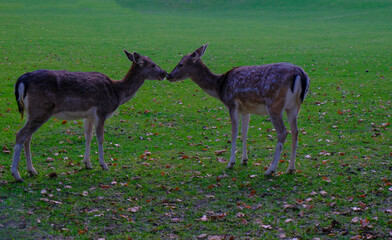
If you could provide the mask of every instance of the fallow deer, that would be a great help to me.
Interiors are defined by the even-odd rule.
[[[272,123],[276,130],[278,138],[277,144],[272,162],[265,175],[271,175],[276,171],[279,160],[287,134],[283,119],[283,112],[285,110],[290,124],[292,136],[291,158],[287,171],[292,174],[295,170],[295,160],[298,138],[297,118],[301,105],[304,100],[309,88],[309,78],[302,68],[288,63],[281,63],[253,66],[246,66],[235,68],[224,74],[215,74],[211,72],[201,59],[204,54],[208,44],[202,46],[193,52],[184,56],[173,70],[167,77],[169,81],[173,82],[189,78],[208,94],[220,100],[228,109],[232,126],[231,135],[231,153],[227,168],[232,168],[235,163],[235,152],[239,121],[239,114],[242,114],[242,123],[241,130],[243,146],[242,159],[242,164],[246,166],[248,159],[246,145],[250,114],[264,115],[268,114]]]
[[[37,171],[33,168],[30,148],[30,143],[33,133],[37,131],[41,126],[53,116],[60,119],[71,120],[84,119],[85,135],[86,144],[84,157],[83,161],[87,169],[91,169],[90,152],[90,146],[93,135],[93,125],[95,128],[98,144],[99,158],[99,163],[103,170],[107,170],[108,168],[104,160],[103,144],[104,134],[104,123],[120,105],[125,103],[133,97],[146,79],[155,80],[163,80],[167,73],[146,56],[124,50],[125,54],[132,63],[131,68],[123,79],[118,81],[113,80],[101,73],[95,72],[71,72],[65,71],[39,70],[27,73],[19,77],[15,85],[15,95],[19,111],[23,118],[24,112],[27,112],[27,120],[25,124],[17,133],[11,170],[12,175],[16,181],[23,181],[18,171],[18,167],[23,144],[25,152],[28,172],[32,175],[36,175]]]

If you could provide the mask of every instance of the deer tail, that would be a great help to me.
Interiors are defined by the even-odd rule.
[[[21,119],[23,119],[25,110],[25,105],[24,98],[25,100],[28,84],[28,78],[27,74],[25,74],[18,78],[18,79],[15,85],[15,97],[17,102],[18,108],[18,110],[21,115]]]
[[[295,75],[292,84],[291,89],[294,95],[299,95],[299,97],[302,104],[304,100],[309,89],[310,80],[309,79],[308,75],[302,70],[300,74]]]

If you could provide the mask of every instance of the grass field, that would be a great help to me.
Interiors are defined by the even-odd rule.
[[[316,239],[392,239],[392,134],[391,130],[392,72],[392,3],[388,0],[350,0],[260,1],[196,1],[73,0],[61,1],[27,0],[0,1],[0,148],[0,239]],[[33,177],[28,176],[23,153],[19,170],[25,182],[15,183],[10,173],[10,168],[16,132],[23,126],[13,94],[15,80],[25,72],[43,68],[102,72],[114,79],[122,79],[131,65],[121,50],[135,51],[149,57],[169,73],[182,56],[206,43],[210,44],[202,60],[216,73],[222,73],[236,66],[288,62],[301,66],[311,77],[311,86],[299,117],[300,132],[297,159],[297,174],[291,175],[283,173],[288,165],[291,140],[288,136],[278,168],[279,172],[269,179],[263,175],[271,160],[276,141],[276,133],[267,116],[252,116],[248,138],[249,166],[237,164],[233,170],[225,169],[229,151],[218,156],[219,150],[229,150],[230,122],[227,111],[220,102],[210,97],[189,80],[177,83],[147,81],[131,101],[121,106],[106,123],[104,149],[110,170],[104,172],[99,168],[96,139],[92,145],[93,170],[84,170],[81,155],[84,151],[83,122],[50,119],[32,138],[33,163],[39,174]],[[241,160],[238,150],[237,163]]]

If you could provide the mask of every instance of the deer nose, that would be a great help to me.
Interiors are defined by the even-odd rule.
[[[167,80],[171,80],[173,78],[171,74],[168,74],[166,77]]]

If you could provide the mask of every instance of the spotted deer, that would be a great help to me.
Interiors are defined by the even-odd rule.
[[[142,85],[146,79],[155,80],[163,80],[167,73],[146,56],[139,55],[137,52],[131,53],[125,50],[124,51],[127,57],[132,63],[130,69],[123,79],[118,81],[113,80],[101,73],[95,72],[76,72],[43,70],[39,70],[22,75],[17,81],[15,85],[15,95],[19,111],[23,118],[24,113],[27,112],[27,120],[25,125],[17,132],[12,165],[11,172],[15,180],[20,182],[23,181],[18,171],[18,167],[23,145],[25,151],[27,167],[28,172],[32,175],[36,175],[37,171],[33,168],[30,148],[30,144],[33,133],[37,131],[41,126],[53,116],[60,119],[71,120],[84,119],[85,135],[86,144],[84,157],[83,161],[87,169],[91,169],[90,154],[90,146],[93,135],[93,127],[95,127],[98,145],[99,159],[99,163],[103,170],[107,170],[108,168],[104,160],[103,144],[104,136],[104,123],[120,105],[125,103],[131,99]]]
[[[242,164],[246,166],[248,159],[246,145],[247,135],[250,118],[250,114],[264,115],[268,114],[277,133],[278,140],[272,162],[265,175],[271,175],[276,171],[279,160],[287,134],[288,134],[283,120],[283,112],[286,112],[291,129],[292,139],[291,156],[290,163],[287,169],[288,173],[294,173],[295,169],[295,160],[298,138],[297,118],[301,105],[304,100],[309,88],[309,79],[304,70],[297,66],[287,63],[281,63],[253,66],[246,66],[235,68],[223,74],[215,74],[211,72],[201,59],[205,52],[208,44],[202,46],[193,52],[184,56],[173,70],[167,77],[169,81],[174,82],[189,78],[208,94],[220,100],[228,109],[231,121],[231,153],[227,168],[233,168],[235,161],[235,156],[236,142],[238,133],[239,115],[242,114],[242,121],[241,130],[243,146],[242,159]]]

